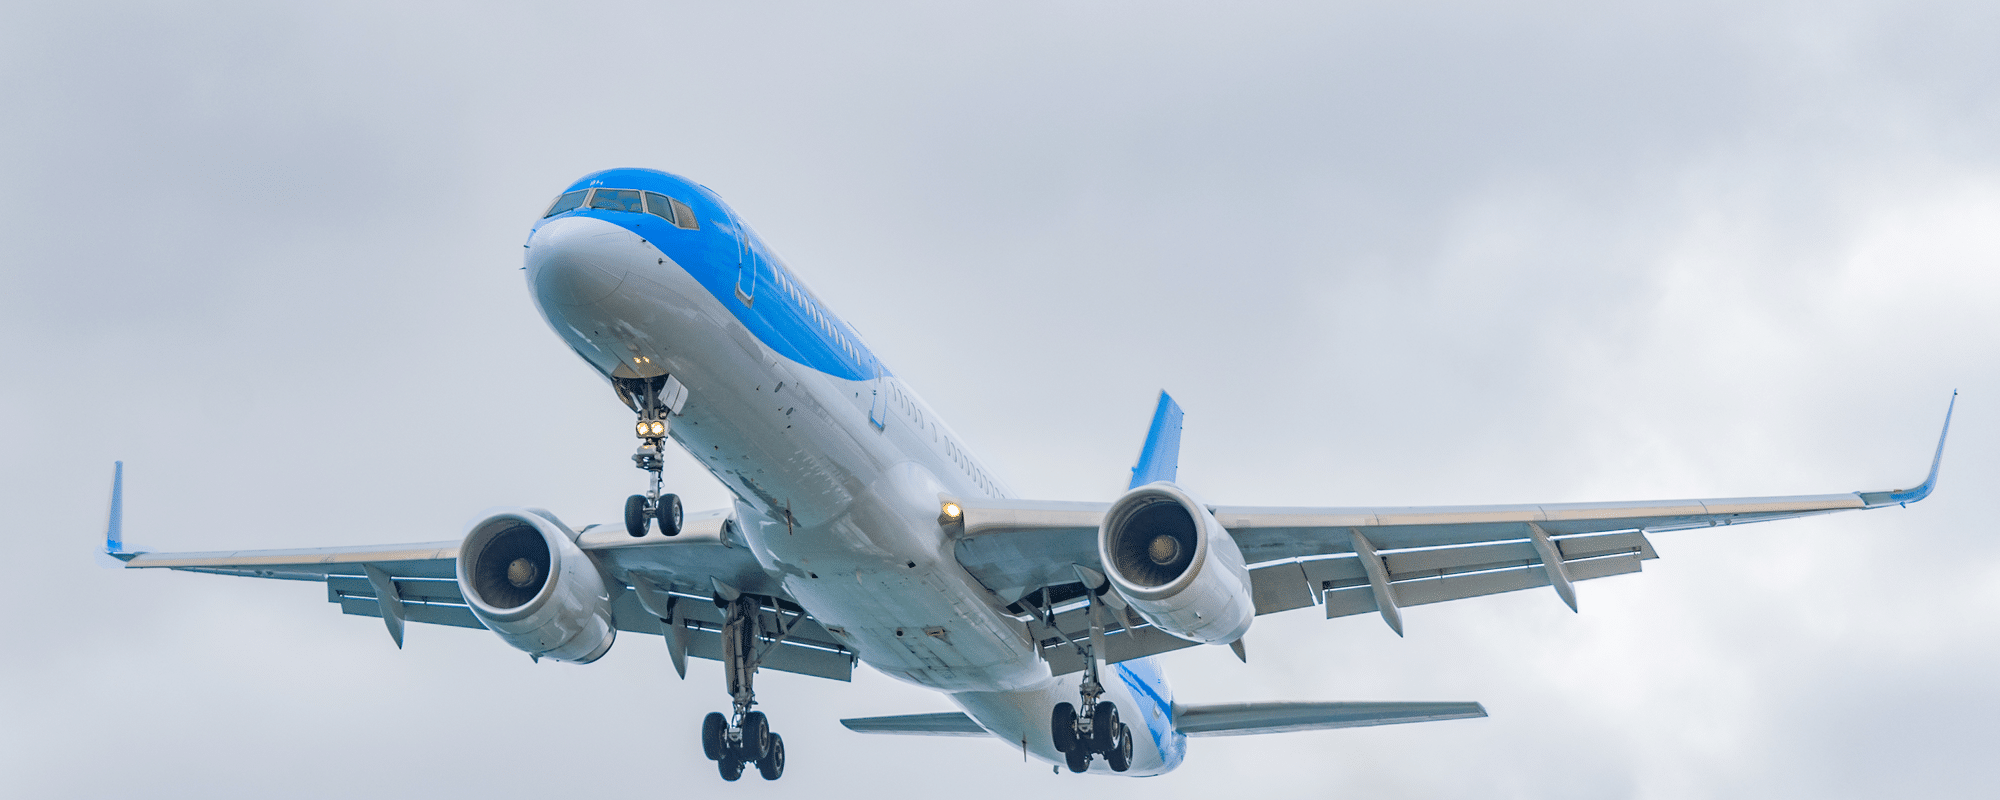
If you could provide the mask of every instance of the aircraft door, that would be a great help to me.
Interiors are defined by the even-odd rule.
[[[872,376],[871,384],[873,395],[873,399],[870,412],[870,421],[879,430],[886,429],[887,407],[889,399],[886,394],[887,389],[880,364],[871,358],[869,365]]]
[[[737,237],[739,266],[735,291],[736,297],[747,306],[753,304],[756,281],[757,266],[760,259],[749,237],[747,229],[740,220],[736,220],[734,225]]]

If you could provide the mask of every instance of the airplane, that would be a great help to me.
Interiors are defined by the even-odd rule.
[[[1247,662],[1244,637],[1258,615],[1318,606],[1328,618],[1375,613],[1400,636],[1406,607],[1548,586],[1574,612],[1577,582],[1641,571],[1655,533],[1905,505],[1934,491],[1956,391],[1926,479],[1911,489],[1784,497],[1472,506],[1303,508],[1210,505],[1176,483],[1183,410],[1162,391],[1125,493],[1105,503],[1020,499],[714,191],[667,172],[623,167],[589,174],[564,189],[532,227],[525,248],[526,285],[546,322],[634,414],[635,466],[649,474],[647,491],[626,498],[623,524],[570,526],[541,508],[499,508],[482,513],[454,540],[374,546],[194,553],[126,552],[122,518],[122,461],[115,469],[105,551],[126,566],[320,582],[345,614],[380,617],[399,648],[408,622],[484,628],[535,659],[587,664],[604,656],[620,634],[660,635],[681,678],[690,657],[722,661],[730,707],[702,720],[702,751],[731,782],[751,767],[771,781],[785,773],[785,744],[755,700],[754,679],[761,668],[846,681],[857,663],[944,694],[959,711],[841,720],[857,733],[992,737],[1073,773],[1161,776],[1184,762],[1187,737],[1272,733],[1486,717],[1478,702],[1313,702],[1185,704],[1172,694],[1160,656],[1196,645],[1226,645]],[[662,484],[667,442],[683,448],[735,495],[729,507],[690,514]]]

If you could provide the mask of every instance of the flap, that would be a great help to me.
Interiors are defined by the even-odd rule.
[[[859,733],[940,736],[988,736],[988,732],[967,715],[961,712],[936,713],[842,719],[841,724],[851,730]]]

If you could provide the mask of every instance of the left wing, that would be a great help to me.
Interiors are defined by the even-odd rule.
[[[1235,541],[1251,569],[1253,600],[1258,615],[1322,604],[1327,618],[1375,612],[1400,634],[1402,607],[1550,586],[1575,610],[1574,582],[1640,571],[1642,561],[1657,558],[1647,536],[1658,532],[1749,523],[1908,504],[1926,498],[1935,488],[1952,410],[1950,406],[1927,479],[1910,489],[1821,495],[1637,502],[1421,507],[1292,508],[1209,506],[1208,510]],[[972,575],[1024,616],[1041,640],[1043,654],[1059,674],[1082,669],[1082,659],[1070,643],[1091,631],[1084,581],[1090,579],[1076,567],[1102,571],[1097,548],[1098,525],[1110,504],[1015,501],[961,501],[962,517],[955,544],[956,558]],[[1194,645],[1158,630],[1127,610],[1101,625],[1102,653],[1110,663]]]

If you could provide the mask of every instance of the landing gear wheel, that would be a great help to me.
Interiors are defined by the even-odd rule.
[[[761,762],[769,751],[771,735],[766,716],[761,712],[752,711],[744,715],[741,728],[741,757],[746,761]]]
[[[1133,743],[1129,727],[1121,724],[1119,730],[1118,745],[1105,753],[1107,764],[1114,772],[1123,773],[1129,769],[1133,752]]]
[[[625,522],[628,534],[634,538],[646,536],[648,530],[649,520],[645,495],[633,495],[627,498],[625,508]]]
[[[1092,748],[1095,752],[1108,754],[1119,744],[1113,740],[1119,731],[1121,724],[1115,704],[1108,702],[1099,702],[1095,707],[1092,723],[1093,737]]]
[[[1084,773],[1088,768],[1091,757],[1089,753],[1081,748],[1076,748],[1065,753],[1067,767],[1073,773]]]
[[[727,756],[718,761],[719,773],[724,780],[733,782],[739,779],[744,772],[745,762],[732,756]]]
[[[659,499],[656,510],[656,515],[662,535],[670,537],[678,535],[682,531],[683,513],[683,507],[680,499],[674,494],[663,494]]]
[[[764,756],[757,764],[760,775],[767,780],[777,780],[783,775],[785,764],[785,752],[782,737],[776,734],[771,734],[767,751]]]
[[[723,739],[727,726],[727,720],[721,713],[713,712],[705,716],[702,727],[701,741],[704,754],[710,761],[721,761],[724,754],[724,743]]]
[[[1074,706],[1066,701],[1056,705],[1052,713],[1051,730],[1054,746],[1059,752],[1068,753],[1074,750],[1078,750],[1076,738],[1076,725],[1077,715]]]

